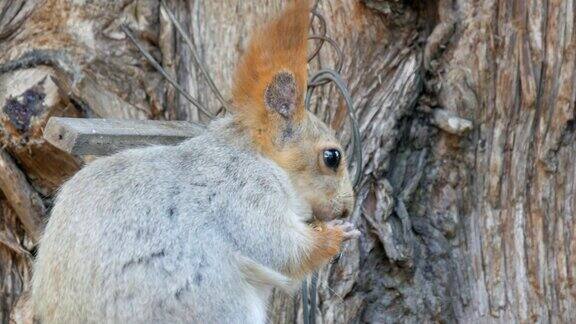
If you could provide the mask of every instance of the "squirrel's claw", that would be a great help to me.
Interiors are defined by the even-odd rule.
[[[361,233],[356,227],[354,224],[348,221],[337,219],[338,220],[333,220],[327,223],[328,226],[331,226],[339,228],[344,234],[343,236],[343,240],[346,241],[352,239],[356,239],[360,237]]]

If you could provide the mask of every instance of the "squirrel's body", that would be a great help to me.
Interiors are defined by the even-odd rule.
[[[309,19],[310,1],[298,0],[291,5],[285,14],[262,29],[252,40],[237,71],[233,90],[234,114],[212,123],[205,134],[173,147],[161,146],[127,151],[92,162],[63,186],[57,198],[39,248],[33,276],[32,301],[35,318],[44,323],[263,323],[266,318],[266,301],[271,287],[288,288],[338,253],[341,242],[359,234],[351,224],[338,221],[311,226],[312,219],[329,221],[347,214],[352,207],[354,199],[342,149],[331,130],[304,108],[307,73],[306,45]]]
[[[205,323],[264,322],[265,304],[269,288],[257,286],[245,279],[238,253],[272,270],[280,271],[285,261],[298,251],[290,251],[309,242],[297,242],[303,238],[284,228],[293,227],[294,233],[306,226],[304,221],[311,217],[310,209],[295,192],[285,172],[272,162],[247,150],[246,140],[231,129],[231,119],[217,121],[206,134],[172,147],[154,147],[132,150],[95,161],[80,172],[62,188],[41,247],[50,253],[41,253],[37,262],[36,284],[34,293],[36,309],[48,322],[60,323],[79,322],[96,322],[104,318],[120,323],[155,322],[160,323],[190,321]],[[66,272],[45,272],[37,269],[56,264]],[[73,310],[79,303],[90,307],[70,312],[59,309]],[[221,311],[213,312],[216,305],[227,305]],[[71,290],[68,294],[61,294],[62,289]]]

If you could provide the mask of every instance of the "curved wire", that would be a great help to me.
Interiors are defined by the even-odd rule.
[[[359,128],[355,117],[351,98],[343,80],[341,78],[339,73],[342,71],[344,58],[342,50],[335,41],[327,36],[327,29],[325,17],[317,11],[320,0],[316,0],[311,10],[312,16],[311,26],[315,16],[319,20],[322,32],[318,35],[313,35],[307,38],[321,40],[308,58],[308,62],[319,56],[320,50],[327,41],[335,50],[338,56],[335,70],[329,69],[323,69],[317,72],[310,77],[305,102],[306,109],[310,110],[311,97],[315,88],[326,84],[333,81],[346,102],[347,112],[352,124],[353,136],[353,153],[356,164],[356,171],[353,182],[354,189],[357,191],[363,171],[362,152]],[[318,273],[316,270],[312,275],[310,289],[308,289],[307,279],[303,279],[301,291],[302,295],[303,319],[303,324],[311,324],[315,323]]]
[[[327,42],[333,47],[336,52],[338,56],[338,60],[337,61],[335,70],[339,73],[342,71],[344,58],[343,52],[336,42],[332,39],[326,36],[316,35],[312,35],[314,36],[309,36],[309,39],[321,39],[326,42]],[[322,84],[314,84],[314,86],[317,86]]]
[[[346,103],[347,113],[352,125],[353,145],[353,155],[356,166],[355,175],[353,179],[353,186],[357,190],[363,171],[362,153],[361,146],[360,133],[355,115],[351,98],[347,88],[343,79],[342,79],[337,71],[330,69],[322,69],[313,75],[310,80],[306,97],[305,102],[306,107],[310,107],[311,97],[314,90],[320,83],[325,81],[334,83],[343,97]]]
[[[162,7],[168,15],[169,19],[175,27],[178,32],[183,39],[189,49],[196,64],[205,78],[210,88],[218,100],[227,111],[231,111],[231,108],[228,102],[226,101],[210,76],[204,63],[200,59],[191,40],[188,36],[184,30],[182,26],[177,20],[174,15],[171,11],[166,4],[164,0],[161,0],[160,3]]]
[[[312,275],[311,281],[310,296],[310,304],[309,321],[311,324],[315,324],[315,315],[317,303],[317,289],[318,275],[318,271],[315,271]]]
[[[321,31],[320,34],[316,36],[316,39],[320,39],[321,41],[320,42],[312,52],[312,54],[307,58],[308,62],[311,62],[319,53],[324,44],[325,40],[324,38],[327,34],[327,30],[326,21],[322,14],[321,14],[314,9],[313,8],[311,12],[313,16],[311,19],[311,23],[310,24],[312,27],[312,23],[315,17],[319,20],[321,28],[320,27]],[[309,39],[314,39],[313,36],[308,38]],[[321,37],[323,38],[318,38]]]
[[[315,0],[314,5],[313,5],[311,10],[316,10],[319,4],[320,0]]]
[[[120,27],[130,40],[137,48],[139,51],[146,59],[166,80],[182,95],[191,103],[207,116],[213,118],[213,114],[211,113],[195,99],[193,98],[185,91],[181,87],[162,67],[152,56],[150,53],[149,53],[142,47],[131,33],[126,25],[122,24]]]
[[[310,319],[314,316],[310,314],[310,309],[308,303],[308,295],[307,280],[305,277],[302,282],[301,289],[302,300],[303,308],[303,323],[306,324],[310,324]]]

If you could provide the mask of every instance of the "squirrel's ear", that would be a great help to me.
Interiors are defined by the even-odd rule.
[[[289,6],[278,18],[272,21],[259,30],[253,35],[248,47],[237,68],[233,88],[233,101],[240,119],[247,127],[274,134],[282,124],[301,121],[305,115],[304,100],[307,83],[307,41],[310,18],[309,14],[311,6],[309,0],[295,0]]]

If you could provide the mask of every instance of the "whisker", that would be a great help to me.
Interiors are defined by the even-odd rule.
[[[339,302],[336,304],[339,305],[344,302],[344,298],[340,295],[333,289],[331,288],[327,285],[326,288],[333,293],[333,295],[337,297],[338,300],[339,298]]]

